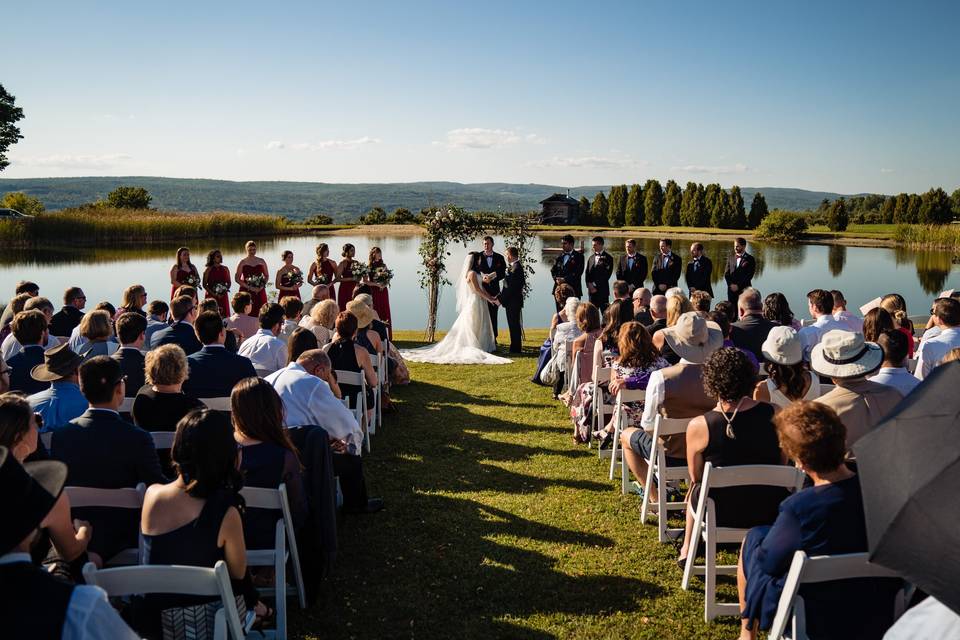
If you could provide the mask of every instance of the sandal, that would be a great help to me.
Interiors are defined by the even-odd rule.
[[[276,611],[270,606],[263,604],[267,612],[262,616],[257,615],[250,627],[252,631],[263,631],[265,626],[273,626],[275,621]]]

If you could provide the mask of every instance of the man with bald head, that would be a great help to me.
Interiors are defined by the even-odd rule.
[[[329,285],[318,285],[313,288],[311,299],[304,301],[302,313],[304,317],[309,316],[311,309],[317,304],[329,298]]]
[[[663,295],[654,295],[651,300],[649,309],[653,322],[645,327],[651,336],[659,330],[666,328],[667,304],[667,298]]]
[[[652,297],[651,290],[641,287],[634,290],[632,297],[634,320],[646,326],[654,322],[649,309]]]

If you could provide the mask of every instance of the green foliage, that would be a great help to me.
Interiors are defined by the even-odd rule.
[[[680,213],[682,194],[679,185],[673,180],[668,180],[665,190],[664,201],[662,213],[662,224],[669,226],[678,226],[681,224]]]
[[[887,197],[884,201],[881,207],[879,219],[882,224],[892,224],[894,221],[894,214],[896,203],[896,198],[892,197]]]
[[[591,207],[591,217],[594,224],[604,224],[608,218],[608,202],[606,197],[602,191],[598,191],[594,198]]]
[[[118,209],[148,209],[152,198],[146,189],[142,187],[125,186],[121,186],[108,193],[106,200],[107,206]]]
[[[6,194],[0,202],[0,208],[10,208],[18,211],[21,213],[34,216],[43,213],[45,209],[44,205],[40,199],[35,197],[29,196],[22,192],[11,192]]]
[[[324,226],[328,226],[333,224],[333,220],[330,216],[322,214],[317,214],[304,220],[303,222],[305,225]]]
[[[16,123],[24,117],[22,108],[16,106],[16,97],[7,92],[1,83],[0,86],[0,172],[9,165],[6,155],[8,148],[23,138]]]
[[[627,199],[625,214],[625,226],[631,227],[636,226],[640,226],[643,220],[643,195],[642,190],[639,184],[635,183],[631,185]]]
[[[644,200],[644,225],[649,226],[658,226],[662,224],[662,215],[664,200],[664,194],[663,189],[658,180],[654,179],[649,179],[645,184],[643,188]]]
[[[840,198],[833,202],[828,213],[827,226],[831,231],[840,232],[845,231],[849,224],[849,217],[846,208],[845,198]]]
[[[697,184],[691,181],[687,183],[682,193],[680,208],[680,225],[689,227],[696,226],[697,222],[696,204],[697,196]]]
[[[951,197],[952,209],[954,216],[960,218],[960,187],[952,193]]]
[[[960,225],[912,225],[902,224],[897,226],[893,234],[893,239],[897,244],[917,248],[946,249],[955,251],[960,250]]]
[[[366,225],[385,224],[387,221],[387,215],[384,209],[379,206],[373,206],[366,214],[360,218],[360,223]]]
[[[627,190],[625,185],[611,187],[608,203],[607,220],[610,227],[617,228],[624,226],[626,204],[627,198]]]
[[[398,207],[386,220],[391,224],[397,224],[404,225],[416,223],[416,218],[408,208]]]
[[[909,224],[917,224],[921,222],[920,215],[920,210],[922,202],[921,197],[917,194],[910,194],[908,199],[907,210],[907,216]]]
[[[808,227],[806,218],[801,214],[794,212],[774,210],[762,221],[755,234],[756,238],[780,242],[793,242],[801,240],[806,232]]]
[[[581,223],[591,223],[592,221],[590,201],[586,196],[580,196],[579,201],[579,219]]]
[[[921,196],[921,205],[919,213],[920,221],[924,224],[934,225],[943,224],[949,224],[953,218],[950,198],[942,188],[931,189]]]
[[[905,193],[899,193],[894,200],[893,222],[897,224],[906,224],[909,222],[908,215],[908,209],[909,195]]]
[[[768,214],[768,209],[766,201],[762,193],[757,192],[752,201],[748,218],[748,228],[755,229],[759,226]]]
[[[738,229],[747,229],[747,220],[744,200],[739,186],[734,185],[729,194],[729,209],[728,214],[730,217],[729,223],[731,228]]]
[[[713,183],[706,186],[705,191],[704,203],[707,226],[720,227],[720,223],[723,217],[724,199],[725,193],[718,183]]]

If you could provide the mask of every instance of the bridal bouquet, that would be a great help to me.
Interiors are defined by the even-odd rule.
[[[317,285],[330,285],[330,278],[327,276],[318,272],[316,278]]]
[[[265,276],[261,273],[256,273],[245,277],[244,282],[249,286],[258,288],[262,288],[266,285],[266,280]]]
[[[207,289],[211,292],[216,296],[221,296],[226,294],[229,292],[230,286],[229,284],[221,282],[217,282],[210,285]]]
[[[371,270],[370,275],[370,280],[375,283],[384,286],[389,286],[394,276],[393,271],[384,266],[379,266]]]
[[[186,278],[183,284],[191,286],[197,289],[201,289],[201,280],[197,274],[190,273]]]
[[[302,272],[296,271],[286,273],[281,279],[285,287],[294,288],[298,288],[302,286],[304,282]]]

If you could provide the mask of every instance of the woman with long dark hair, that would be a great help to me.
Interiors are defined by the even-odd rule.
[[[392,339],[392,332],[389,293],[389,281],[378,281],[378,277],[383,278],[382,274],[387,273],[387,267],[383,260],[381,248],[377,247],[372,247],[369,252],[368,259],[368,266],[369,272],[364,281],[370,286],[373,300],[373,309],[376,313],[379,320],[386,324],[389,337]]]
[[[222,264],[223,258],[220,249],[214,249],[208,253],[202,283],[205,290],[205,299],[216,299],[221,317],[228,317],[230,309],[229,294],[232,279],[228,268]]]
[[[353,272],[354,266],[357,261],[353,259],[357,251],[352,243],[347,243],[343,245],[342,254],[342,259],[338,265],[336,273],[336,281],[340,282],[337,298],[339,307],[342,312],[346,310],[346,306],[353,298],[353,294],[357,285],[357,281]]]
[[[795,317],[784,294],[779,292],[775,292],[768,295],[764,298],[762,314],[765,319],[783,326],[790,327],[797,331],[801,328],[801,324]]]
[[[190,260],[190,250],[186,247],[179,247],[176,253],[176,262],[170,270],[171,295],[171,299],[173,299],[178,288],[182,285],[187,284],[195,287],[201,283],[199,273],[196,267]]]
[[[336,293],[334,285],[336,281],[337,271],[337,263],[329,258],[330,249],[328,243],[320,243],[316,248],[316,258],[311,264],[308,271],[307,281],[311,286],[324,285],[328,287],[329,295],[330,299],[336,300]]]

